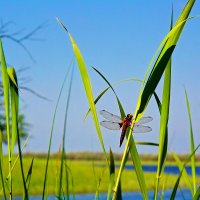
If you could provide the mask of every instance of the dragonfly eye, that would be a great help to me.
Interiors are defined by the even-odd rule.
[[[127,115],[127,119],[131,120],[133,116],[134,115],[128,114]]]
[[[131,114],[127,114],[127,119],[132,119],[133,116]]]

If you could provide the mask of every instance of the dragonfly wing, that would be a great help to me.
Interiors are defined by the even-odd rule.
[[[101,110],[100,113],[104,118],[110,121],[116,122],[120,123],[122,121],[120,117],[109,112],[105,110]]]
[[[147,123],[153,120],[153,118],[149,116],[145,117],[142,117],[139,121],[135,123],[135,125],[139,125]]]
[[[136,125],[135,125],[133,129],[133,132],[136,133],[143,133],[152,131],[152,128],[148,126]]]
[[[100,122],[100,125],[108,129],[113,130],[119,130],[121,128],[120,124],[116,122],[107,121],[104,121]]]

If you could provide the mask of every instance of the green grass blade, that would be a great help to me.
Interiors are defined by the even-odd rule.
[[[175,25],[172,29],[167,35],[164,39],[161,44],[163,47],[157,59],[145,85],[142,89],[139,98],[135,114],[135,118],[136,117],[138,121],[142,116],[154,91],[159,82],[164,71],[172,54],[175,47],[177,43],[181,33],[188,18],[188,16],[190,12],[195,1],[193,0],[189,0],[181,14],[178,19]]]
[[[103,140],[99,123],[96,108],[94,102],[93,91],[92,93],[92,88],[89,75],[82,55],[79,49],[71,35],[59,19],[58,21],[61,25],[67,32],[68,34],[72,45],[76,60],[77,60],[78,66],[82,80],[86,94],[91,111],[94,123],[98,136],[101,147],[105,156],[106,161],[109,168],[109,166],[108,160]]]
[[[156,92],[154,92],[154,97],[158,106],[158,108],[161,115],[162,106],[161,102]]]
[[[170,31],[161,44],[163,47],[157,59],[145,85],[142,87],[138,100],[134,117],[134,119],[132,122],[129,133],[121,163],[115,186],[115,189],[117,189],[122,172],[122,169],[124,165],[126,155],[130,145],[130,143],[132,136],[132,131],[134,127],[134,123],[138,121],[143,115],[146,108],[162,76],[177,43],[180,35],[185,24],[188,16],[195,1],[193,0],[189,1],[181,14],[175,27]],[[134,141],[133,141],[131,145],[134,151],[136,157],[134,158],[135,162],[135,166],[137,166],[138,171],[136,171],[138,178],[142,194],[144,195],[143,198],[146,199],[148,198],[146,186],[141,164]]]
[[[159,146],[159,144],[158,143],[148,142],[139,142],[135,141],[136,146],[137,145],[141,145],[154,146]]]
[[[194,196],[193,195],[193,200],[199,200],[200,198],[200,187],[199,187],[196,192]]]
[[[109,160],[110,166],[109,171],[110,177],[108,189],[107,200],[110,200],[111,198],[112,190],[114,185],[115,173],[115,167],[114,158],[111,148],[110,150],[110,156],[109,154],[110,162]]]
[[[107,79],[106,79],[104,75],[103,77],[103,74],[96,69],[97,68],[92,67],[103,79],[109,86],[115,95],[115,97],[116,97],[119,109],[120,110],[121,118],[124,118],[126,115],[123,108],[121,103],[114,89]]]
[[[164,81],[162,99],[162,103],[160,106],[160,104],[154,93],[155,98],[156,98],[159,109],[161,114],[160,123],[159,142],[158,160],[156,180],[154,199],[157,199],[157,197],[159,186],[159,180],[164,169],[167,152],[168,142],[168,126],[169,112],[170,102],[171,82],[171,58],[170,58],[166,67],[164,75]],[[173,17],[173,8],[172,10],[171,21],[171,25],[170,29],[172,29]]]
[[[192,185],[190,181],[189,177],[185,168],[184,169],[184,165],[176,154],[172,152],[174,158],[180,171],[184,171],[182,173],[183,178],[185,179],[185,183],[186,183],[188,188],[189,188],[192,195],[193,195],[193,190]]]
[[[110,87],[108,87],[105,89],[96,97],[94,102],[96,106],[97,103],[110,88],[111,90],[111,87],[109,86]],[[115,83],[113,83],[113,85],[113,86],[116,85],[126,82],[133,81],[141,82],[142,84],[142,80],[134,78],[130,78],[128,79],[119,81]],[[84,118],[84,120],[86,120],[88,116],[91,111],[90,108],[89,108]],[[111,85],[112,85],[111,83],[110,85]]]
[[[68,113],[70,100],[71,94],[72,85],[73,75],[74,67],[72,70],[71,78],[70,80],[68,94],[67,99],[65,112],[64,125],[63,133],[62,144],[61,162],[60,167],[60,173],[59,182],[59,186],[58,190],[59,188],[58,194],[60,198],[61,196],[61,194],[63,186],[62,184],[63,180],[63,168],[66,160],[65,159],[65,143],[66,131],[67,125]]]
[[[18,92],[17,79],[16,74],[14,68],[7,68],[7,72],[9,77],[10,83],[10,90],[12,90],[11,93],[11,108],[12,116],[11,114],[12,125],[12,129],[11,140],[12,138],[11,147],[11,155],[14,149],[15,144],[17,135],[18,123],[18,114],[19,110],[18,105]]]
[[[150,99],[156,88],[167,65],[174,49],[175,47],[173,44],[172,46],[168,48],[162,56],[156,63],[157,63],[152,70],[152,71],[142,92],[139,98],[139,103],[138,103],[136,112],[135,116],[138,121],[142,116],[148,104]],[[166,47],[162,48],[165,49],[165,48]]]
[[[69,67],[63,81],[59,94],[56,104],[53,116],[51,128],[50,133],[50,135],[48,149],[46,164],[45,168],[45,172],[43,185],[42,200],[44,200],[46,196],[47,199],[46,188],[46,184],[48,176],[48,170],[49,162],[51,147],[53,133],[55,120],[58,107],[58,105],[60,101],[61,95],[63,91],[64,86],[68,76],[70,69],[70,67]],[[70,65],[71,67],[71,64]]]
[[[119,186],[117,191],[117,195],[116,200],[122,200],[122,194],[121,185],[121,181],[120,179]]]
[[[13,171],[14,167],[15,167],[17,162],[19,159],[19,154],[18,154],[12,165],[11,169],[11,173]],[[22,147],[22,153],[27,144],[30,136],[28,136]],[[9,173],[6,178],[6,180],[8,180],[10,175],[10,173]]]
[[[67,163],[65,163],[66,175],[66,182],[69,182],[70,184],[70,179],[71,177],[71,181],[72,193],[71,191],[73,198],[73,200],[75,200],[75,194],[73,189],[74,187],[74,182],[73,175],[70,168],[67,166]],[[68,191],[67,194],[70,194],[69,189],[69,183],[67,186]],[[67,199],[68,200],[68,198],[71,196],[67,195]]]
[[[130,135],[129,133],[127,141],[130,141],[131,146],[130,144],[131,149],[130,147],[129,149],[128,142],[126,142],[125,150],[123,155],[119,170],[117,178],[114,189],[113,200],[117,199],[117,193],[119,186],[122,172],[124,168],[125,164],[127,160],[127,158],[128,154],[130,150],[130,152],[135,170],[137,178],[141,191],[141,193],[143,197],[144,200],[148,199],[148,194],[145,180],[144,175],[142,168],[141,159],[140,161],[139,155],[137,151],[136,145],[134,140],[131,133]],[[129,130],[125,131],[128,132],[129,132]]]
[[[101,98],[110,88],[111,87],[108,87],[100,93],[94,101],[95,105],[97,104],[97,103]],[[89,115],[91,111],[91,109],[89,108],[84,118],[84,122],[86,120]]]
[[[193,155],[195,155],[195,152],[199,149],[200,145],[200,144],[195,148],[194,152],[191,153],[188,158],[184,163],[180,173],[174,186],[172,190],[171,197],[170,195],[170,200],[174,200],[176,195],[177,190],[179,185],[180,180],[182,176],[183,171],[185,168],[185,167],[190,160]]]
[[[3,86],[4,102],[5,111],[6,119],[6,123],[7,141],[8,154],[9,166],[9,171],[10,175],[9,182],[9,198],[12,199],[12,174],[11,170],[12,162],[12,157],[10,143],[10,129],[9,112],[10,114],[9,107],[9,78],[7,72],[7,67],[5,58],[3,50],[1,38],[0,41],[0,60],[2,71],[2,82]]]
[[[147,200],[148,196],[146,186],[142,169],[141,163],[139,161],[139,156],[136,149],[136,145],[134,149],[134,147],[132,142],[134,142],[133,139],[129,139],[131,140],[131,146],[129,150],[126,153],[125,157],[123,158],[124,160],[124,164],[121,168],[121,171],[123,171],[129,151],[130,149],[131,158],[132,156],[133,163],[135,167],[136,174],[138,174],[138,176],[137,177],[142,191],[143,191],[142,193],[145,199],[146,198]],[[97,69],[93,68],[106,82],[112,90],[115,95],[115,96],[117,100],[119,109],[122,116],[121,115],[122,119],[125,115],[125,113],[118,97],[112,86],[108,81]],[[116,188],[115,186],[113,198],[120,198],[120,196],[121,196],[119,192],[120,190],[119,185]],[[128,137],[128,131],[126,131],[126,137]],[[120,182],[120,179],[118,179],[119,184]],[[120,195],[119,197],[117,196]]]
[[[7,68],[8,76],[9,76],[10,88],[11,101],[12,119],[12,138],[15,138],[11,140],[14,142],[17,135],[18,153],[19,153],[20,167],[22,178],[24,190],[24,199],[27,200],[29,199],[26,184],[24,173],[23,165],[22,154],[20,138],[18,126],[18,122],[19,100],[18,90],[17,83],[17,77],[14,68]],[[15,145],[13,144],[12,144],[13,146]],[[12,152],[12,149],[11,150]]]
[[[33,158],[30,165],[26,178],[27,192],[29,189],[29,187],[31,179],[32,174],[33,164],[34,158]]]
[[[170,200],[175,200],[176,194],[180,181],[182,174],[182,172],[181,172],[178,177],[176,182],[173,188],[172,192],[170,196]]]
[[[186,90],[185,91],[185,96],[187,108],[188,113],[188,117],[190,126],[190,149],[191,153],[194,152],[195,147],[194,143],[194,139],[193,132],[192,123],[191,114],[189,101],[188,96]],[[191,157],[191,162],[192,174],[193,190],[192,194],[194,195],[196,192],[196,166],[195,155]]]
[[[4,176],[3,173],[4,175],[3,171],[4,173],[3,166],[3,157],[2,144],[3,140],[2,139],[2,132],[0,128],[0,171],[1,183],[3,192],[3,196],[5,200],[6,200],[6,194],[5,189]]]

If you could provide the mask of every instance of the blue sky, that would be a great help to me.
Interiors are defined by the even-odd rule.
[[[47,151],[51,125],[54,109],[61,85],[73,54],[71,46],[67,35],[56,21],[56,16],[65,24],[79,46],[89,70],[95,96],[107,85],[92,71],[91,66],[98,68],[108,79],[111,83],[131,77],[142,79],[146,69],[155,51],[169,29],[172,1],[166,1],[95,1],[52,1],[31,1],[1,1],[0,11],[3,22],[13,21],[9,28],[10,33],[21,29],[23,34],[33,29],[41,23],[46,22],[45,27],[34,36],[44,41],[24,41],[26,46],[32,54],[36,62],[32,61],[20,47],[7,39],[3,40],[4,49],[7,62],[17,69],[29,66],[29,69],[18,76],[31,78],[31,82],[27,83],[26,86],[49,98],[50,102],[44,101],[25,91],[21,91],[21,109],[26,115],[26,119],[32,126],[30,131],[31,137],[26,151]],[[200,38],[200,18],[188,21],[173,55],[172,84],[172,90],[169,129],[169,149],[181,153],[189,152],[189,130],[184,92],[184,86],[187,90],[190,100],[196,146],[199,139],[199,118],[200,109],[199,78],[200,70],[199,66]],[[101,150],[93,124],[90,118],[84,123],[83,118],[88,106],[78,70],[76,68],[74,77],[69,115],[66,143],[66,151],[97,151]],[[140,84],[132,82],[116,87],[117,92],[125,108],[126,112],[133,113],[135,108]],[[150,124],[154,130],[150,133],[134,135],[136,141],[158,141],[159,121],[159,114],[154,100],[152,99],[145,114],[150,115],[155,119]],[[67,95],[67,87],[65,88],[56,121],[52,147],[52,151],[57,151],[61,145],[65,103]],[[114,151],[120,152],[124,149],[119,147],[119,140],[120,132],[111,132],[102,128],[103,136],[107,151],[111,146]],[[116,101],[112,93],[108,92],[97,106],[98,110],[105,109],[114,113],[119,114]],[[180,13],[186,1],[182,0],[173,1],[175,20]],[[140,153],[156,153],[157,149],[153,147],[138,147]],[[200,2],[197,1],[190,16],[200,15]],[[161,83],[157,89],[157,93],[161,96]]]

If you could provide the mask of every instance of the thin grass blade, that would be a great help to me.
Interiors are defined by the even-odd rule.
[[[157,199],[157,197],[159,186],[159,180],[164,169],[167,152],[168,142],[168,127],[169,111],[170,103],[171,83],[171,58],[170,58],[166,67],[164,75],[164,81],[162,99],[162,104],[160,105],[157,99],[158,106],[161,111],[160,125],[159,140],[158,162],[158,165],[156,179],[156,183],[155,190],[154,199]],[[173,9],[172,7],[171,22],[170,29],[172,29],[173,23]],[[161,110],[160,108],[161,106]]]
[[[142,83],[142,80],[135,78],[130,78],[128,79],[119,81],[115,83],[113,83],[113,87],[114,86],[125,82],[134,81]],[[101,96],[102,98],[104,94],[110,89],[112,88],[110,86],[106,88],[96,97],[94,102],[95,104],[96,105],[101,98]],[[91,111],[90,108],[89,108],[84,118],[84,120],[86,120],[88,116]],[[111,85],[112,87],[112,84],[110,84]]]
[[[194,152],[195,147],[194,140],[193,132],[192,123],[191,114],[190,105],[188,97],[186,90],[185,88],[185,96],[187,108],[188,114],[189,123],[190,127],[190,151],[191,153]],[[192,175],[193,190],[192,194],[194,195],[196,192],[196,166],[195,155],[191,157],[191,161]]]
[[[176,154],[172,152],[173,156],[180,171],[184,171],[182,173],[182,175],[185,180],[185,184],[186,182],[187,186],[190,190],[191,194],[193,194],[193,188],[190,180],[186,170],[184,167],[184,165]]]
[[[178,41],[180,35],[183,29],[189,14],[192,8],[195,1],[194,0],[190,0],[185,7],[180,16],[175,26],[164,39],[162,43],[161,44],[163,47],[159,55],[149,76],[147,81],[142,88],[139,96],[138,101],[135,112],[134,118],[135,118],[132,122],[125,148],[122,160],[116,182],[115,187],[115,189],[117,189],[122,172],[122,169],[124,165],[126,155],[130,145],[130,141],[132,137],[132,131],[134,127],[134,123],[138,121],[142,117],[147,106],[162,76],[172,54]],[[136,161],[134,163],[137,167],[138,171],[136,171],[136,173],[139,179],[141,191],[144,196],[143,197],[144,199],[148,199],[148,195],[145,183],[145,181],[141,165],[141,161],[140,161],[134,141],[133,141],[131,145],[133,148],[135,155],[136,156],[134,160]]]
[[[70,182],[71,179],[71,183],[72,193],[71,191],[73,198],[73,200],[75,200],[75,194],[73,188],[74,188],[74,184],[73,175],[70,168],[67,166],[67,163],[65,163],[66,175],[66,183],[67,181]],[[68,191],[68,193],[66,194],[69,194],[69,195],[67,195],[67,196],[67,200],[69,196],[70,197],[69,184],[67,185]]]
[[[135,141],[136,146],[137,145],[141,145],[154,146],[159,146],[159,144],[158,143],[148,142],[139,142]]]
[[[0,128],[0,170],[1,182],[2,186],[3,194],[4,199],[6,200],[6,193],[5,188],[4,177],[3,162],[3,157],[2,144],[3,140],[2,139],[2,132]]]
[[[0,59],[2,75],[3,92],[4,96],[4,104],[6,120],[6,124],[7,140],[8,155],[9,165],[9,169],[10,177],[8,181],[9,181],[9,196],[11,200],[12,198],[12,174],[11,169],[12,163],[12,159],[10,139],[10,124],[9,117],[10,113],[9,106],[9,78],[7,72],[7,67],[5,58],[3,48],[1,38],[0,41]]]
[[[110,160],[109,161],[110,165],[109,172],[110,177],[108,189],[107,200],[110,200],[111,199],[112,191],[114,185],[115,173],[115,168],[114,157],[111,149],[110,148],[110,152],[109,156]]]
[[[192,155],[191,153],[188,158],[184,163],[181,171],[178,177],[172,190],[172,192],[170,196],[170,200],[174,200],[176,195],[177,190],[179,185],[180,180],[182,176],[183,171],[185,168],[185,167],[190,160],[191,158],[199,148],[200,147],[200,143],[195,149],[193,153],[192,151]]]
[[[124,118],[126,115],[123,108],[121,103],[113,87],[112,86],[102,73],[97,70],[96,68],[92,67],[103,79],[109,86],[115,95],[115,97],[116,97],[119,109],[120,110],[121,118]]]
[[[137,151],[136,145],[131,133],[130,135],[130,129],[125,132],[129,132],[129,134],[127,140],[130,141],[131,145],[129,146],[128,147],[126,142],[126,145],[122,159],[119,170],[116,182],[115,184],[113,197],[112,199],[114,200],[118,198],[117,195],[119,193],[117,193],[119,186],[122,172],[124,168],[125,164],[126,163],[129,151],[131,151],[130,152],[135,170],[137,178],[141,191],[141,193],[143,197],[143,199],[147,200],[148,198],[148,194],[145,180],[144,175],[142,168],[141,159],[140,161],[139,155]],[[132,130],[131,132],[132,134]]]
[[[26,178],[27,192],[29,189],[29,187],[31,179],[32,174],[33,164],[34,158],[33,158],[30,165]]]
[[[59,185],[59,189],[58,187],[59,192],[58,193],[59,197],[61,197],[61,194],[63,186],[62,184],[63,180],[63,168],[66,161],[65,150],[65,142],[66,132],[67,126],[68,114],[69,107],[71,94],[72,84],[74,68],[72,70],[71,78],[70,80],[68,93],[66,105],[65,114],[63,130],[62,146],[61,161],[60,168]]]
[[[12,129],[11,140],[12,138],[11,145],[11,155],[14,149],[15,144],[17,135],[18,123],[18,114],[19,110],[18,105],[19,104],[18,99],[18,90],[17,79],[16,74],[14,68],[7,68],[7,72],[9,77],[10,83],[10,90],[12,90],[11,93],[11,108],[12,116],[11,114],[12,125]]]
[[[144,176],[142,169],[141,163],[139,159],[139,155],[138,155],[136,147],[134,142],[133,138],[131,139],[130,140],[130,148],[126,153],[125,157],[121,158],[124,159],[123,165],[121,168],[121,172],[123,171],[129,152],[129,150],[133,161],[133,162],[139,183],[140,187],[141,188],[144,199],[147,199],[148,197],[145,181]],[[109,82],[97,69],[93,68],[106,82],[112,90],[115,95],[116,99],[117,99],[118,105],[121,115],[122,119],[125,115],[125,113],[122,106],[120,101],[117,95],[112,86]],[[119,197],[121,196],[119,192],[121,190],[118,184],[118,186],[114,188],[114,192],[113,199],[121,198]],[[128,138],[128,131],[126,131],[126,138]],[[120,177],[117,181],[120,183]],[[119,194],[120,196],[118,197]],[[120,185],[121,187],[121,184]]]
[[[19,100],[18,90],[17,83],[17,77],[14,68],[7,68],[8,76],[9,76],[10,88],[11,103],[12,119],[12,137],[14,137],[15,138],[11,141],[15,142],[15,139],[17,137],[18,150],[20,163],[20,167],[23,184],[24,190],[24,199],[27,200],[29,199],[26,184],[24,173],[23,165],[22,154],[20,138],[18,126],[18,122]],[[13,143],[12,145],[14,145]]]
[[[193,195],[193,200],[199,200],[200,198],[200,187],[199,187],[196,192],[194,196]]]
[[[57,19],[58,21],[64,29],[68,34],[73,48],[74,54],[78,64],[78,66],[82,80],[86,94],[91,111],[95,127],[98,135],[99,141],[105,157],[107,164],[108,168],[109,166],[109,164],[103,140],[100,127],[96,109],[94,102],[94,100],[92,88],[90,78],[88,73],[87,68],[82,55],[77,45],[71,35],[63,24],[59,19]]]
[[[142,87],[142,91],[140,97],[139,95],[139,100],[137,106],[135,115],[138,121],[141,118],[144,112],[153,93],[157,85],[160,80],[163,73],[178,41],[181,33],[187,20],[189,14],[195,2],[195,0],[189,0],[178,19],[171,31],[170,31],[164,39],[161,44],[164,45],[156,61],[152,70],[144,87],[144,90]]]
[[[46,192],[46,186],[48,175],[48,170],[49,162],[51,147],[53,133],[55,120],[57,112],[59,102],[60,102],[61,95],[63,91],[64,86],[68,76],[71,66],[72,63],[71,63],[68,69],[64,78],[64,80],[61,87],[58,98],[56,104],[53,116],[51,128],[50,133],[50,135],[48,149],[46,164],[45,168],[45,172],[43,185],[42,200],[45,200],[43,199],[48,198]]]

